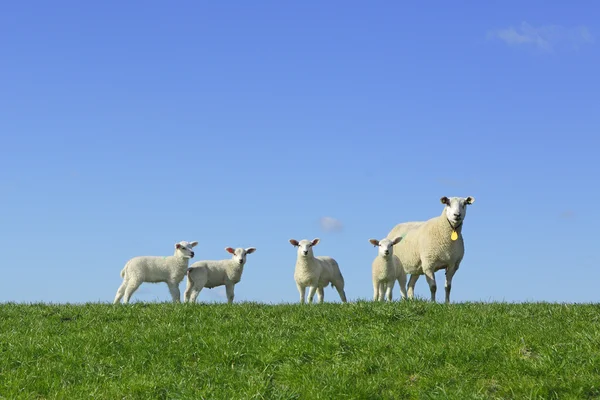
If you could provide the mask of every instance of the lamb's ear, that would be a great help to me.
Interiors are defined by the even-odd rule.
[[[250,254],[256,251],[256,248],[252,247],[248,248],[245,249],[245,250],[247,254]]]
[[[399,236],[395,238],[392,242],[393,246],[394,245],[400,242],[403,238],[402,236]]]
[[[234,249],[231,247],[226,247],[225,250],[230,253],[233,254],[235,254],[235,249]]]
[[[375,246],[375,247],[379,246],[379,241],[375,239],[369,239],[369,242]]]
[[[465,202],[467,203],[465,204],[469,204],[469,205],[474,203],[475,199],[474,197],[470,196],[468,197],[467,197]]]
[[[448,197],[445,196],[440,199],[440,200],[442,204],[450,205],[449,204],[450,202]]]
[[[192,247],[192,248],[196,246],[197,244],[198,246],[198,241],[194,241],[190,243],[190,247]]]
[[[318,244],[320,240],[319,238],[314,238],[316,239],[313,239],[311,243],[312,243],[312,246],[314,246]]]
[[[180,249],[182,247],[180,243],[176,243],[175,246],[176,249]]]
[[[289,239],[289,242],[294,246],[299,246],[299,242],[297,240],[293,239]]]

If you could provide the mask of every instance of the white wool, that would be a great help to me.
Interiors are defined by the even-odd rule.
[[[168,286],[173,302],[180,302],[180,291],[178,286],[185,275],[189,263],[189,259],[194,257],[194,253],[191,249],[197,245],[197,241],[192,242],[182,241],[175,244],[174,256],[140,256],[130,259],[122,270],[120,275],[124,279],[115,296],[114,303],[119,303],[122,297],[124,303],[128,303],[132,295],[143,282],[155,283],[162,282],[166,282]]]
[[[293,246],[298,247],[296,264],[294,276],[298,290],[300,294],[300,303],[305,304],[305,289],[309,286],[308,303],[312,303],[315,292],[317,293],[319,303],[322,303],[324,299],[324,288],[329,284],[337,290],[342,302],[347,302],[344,287],[344,279],[339,268],[337,261],[330,257],[326,256],[321,256],[315,257],[311,248],[319,243],[320,239],[316,238],[311,241],[307,240],[298,241],[294,239],[288,240]]]
[[[401,241],[403,237],[399,236],[391,240],[387,238],[381,240],[371,239],[368,241],[378,248],[378,253],[372,263],[372,279],[374,291],[373,301],[383,301],[386,297],[388,301],[392,301],[392,294],[394,285],[396,280],[399,282],[402,300],[406,298],[406,274],[400,265],[400,261],[394,253],[394,245]]]
[[[440,216],[424,221],[402,223],[394,227],[387,237],[390,239],[399,236],[403,237],[400,243],[394,246],[394,253],[398,256],[401,266],[406,273],[411,275],[408,285],[408,297],[412,299],[414,295],[414,287],[420,275],[425,275],[430,288],[431,300],[435,302],[435,295],[437,288],[434,273],[441,269],[446,269],[445,296],[445,302],[449,304],[452,278],[459,267],[464,255],[464,242],[462,234],[463,223],[466,216],[466,206],[474,203],[474,197],[441,197],[441,202],[446,205]],[[450,239],[454,230],[458,236],[456,240]]]
[[[187,285],[184,294],[184,302],[195,302],[201,290],[205,287],[209,289],[220,286],[225,285],[228,303],[232,304],[234,297],[234,286],[240,282],[246,260],[246,255],[253,253],[256,249],[252,247],[244,249],[240,248],[235,249],[228,247],[224,249],[232,254],[232,258],[221,260],[204,260],[196,262],[187,270]]]

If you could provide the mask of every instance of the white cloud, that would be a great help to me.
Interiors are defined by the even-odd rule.
[[[488,39],[499,39],[512,46],[532,46],[544,52],[553,52],[557,47],[566,46],[576,49],[585,44],[590,44],[594,43],[594,38],[586,26],[581,26],[568,28],[557,25],[546,25],[535,27],[526,22],[522,22],[519,27],[510,27],[488,32]]]
[[[320,220],[320,225],[322,230],[326,232],[338,232],[342,230],[343,228],[343,224],[338,220],[334,218],[330,217],[322,217]]]

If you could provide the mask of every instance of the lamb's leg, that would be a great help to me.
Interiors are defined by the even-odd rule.
[[[385,294],[386,288],[385,282],[380,282],[379,285],[379,301],[383,302],[385,298]]]
[[[344,303],[348,302],[347,301],[344,289],[342,285],[340,284],[336,284],[338,285],[334,285],[336,289],[337,290],[341,300]]]
[[[195,303],[197,298],[199,295],[199,294],[203,288],[204,287],[194,287],[190,295],[190,302]]]
[[[186,288],[184,292],[184,302],[190,302],[190,299],[194,285],[194,284],[189,275],[189,273],[187,277]]]
[[[324,289],[323,287],[319,287],[318,289],[317,287],[317,291],[318,303],[321,304],[322,304],[324,300]]]
[[[420,275],[416,274],[411,274],[410,278],[409,278],[407,295],[409,299],[414,299],[414,288],[418,279],[419,279]]]
[[[401,297],[402,300],[405,300],[407,296],[406,286],[407,280],[406,274],[402,273],[401,272],[397,278],[400,287]]]
[[[373,301],[378,301],[379,299],[379,282],[375,279],[373,279],[373,291],[374,289]]]
[[[142,281],[133,280],[129,280],[126,287],[124,295],[123,303],[125,303],[125,304],[129,303],[130,299],[133,294],[139,287],[142,283]]]
[[[317,288],[315,284],[314,286],[310,286],[308,296],[308,303],[311,304],[313,300]]]
[[[115,304],[119,303],[125,292],[127,285],[127,281],[125,280],[124,279],[122,283],[120,286],[117,291],[113,304]]]
[[[391,280],[386,283],[386,295],[387,301],[392,301],[392,295],[393,289],[395,282],[395,280]]]
[[[173,303],[180,303],[180,296],[181,296],[180,292],[179,285],[174,282],[167,282],[168,287],[172,298]]]
[[[424,273],[426,277],[427,282],[429,285],[431,296],[431,301],[434,302],[436,301],[435,298],[437,287],[433,268],[426,270],[424,267]]]
[[[459,264],[457,263],[454,268],[447,268],[446,270],[445,291],[445,303],[448,304],[450,303],[450,296],[452,279],[457,269]]]
[[[228,301],[228,304],[230,304],[233,302],[234,296],[234,284],[230,283],[226,284],[226,293]]]
[[[300,303],[303,304],[305,303],[305,286],[301,285],[302,284],[297,283],[297,287],[300,295]]]

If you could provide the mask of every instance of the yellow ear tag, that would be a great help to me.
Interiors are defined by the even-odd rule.
[[[458,239],[458,235],[456,231],[454,229],[451,235],[451,239],[452,241],[456,241]]]

